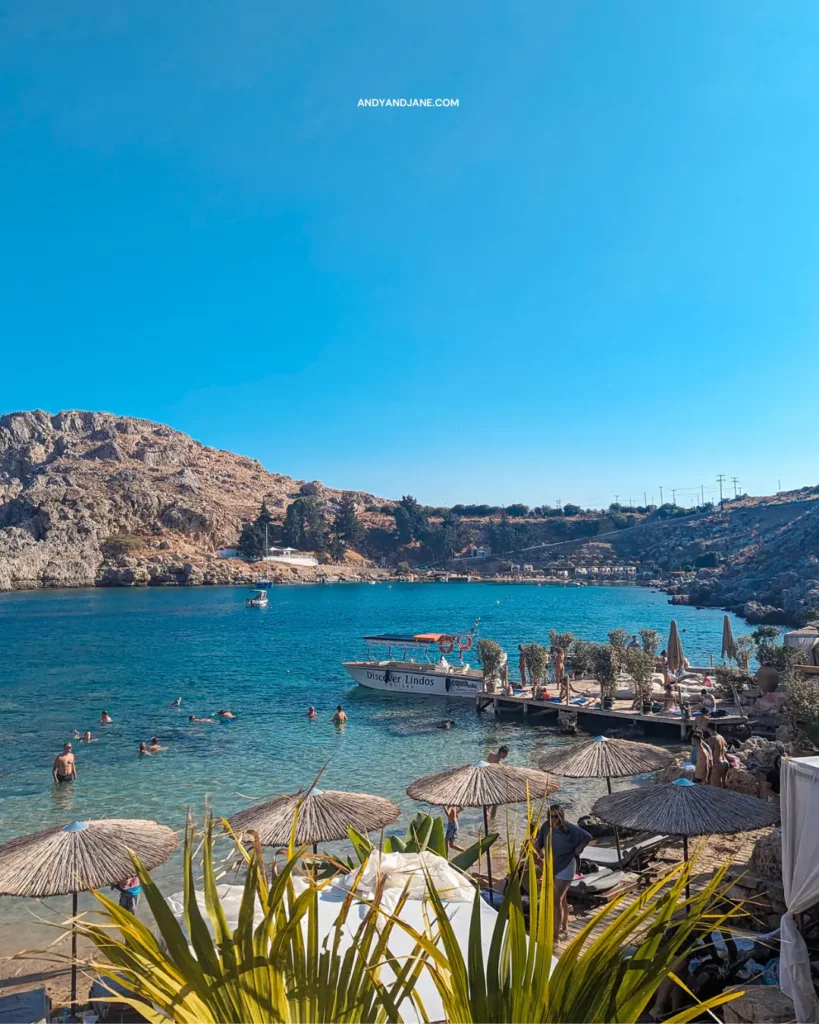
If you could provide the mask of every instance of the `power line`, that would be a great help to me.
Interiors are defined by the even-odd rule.
[[[717,478],[717,483],[719,484],[720,500],[721,507],[723,503],[723,484],[726,478],[724,474],[720,473]]]
[[[735,476],[731,478],[734,487],[735,495],[735,499],[738,495],[738,488],[739,482],[738,478]]]

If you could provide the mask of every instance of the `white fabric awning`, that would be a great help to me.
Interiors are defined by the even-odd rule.
[[[807,946],[796,926],[793,915],[802,912],[819,901],[819,756],[794,759],[783,759],[781,763],[781,803],[783,880],[785,901],[789,911],[781,919],[780,988],[793,1000],[798,1024],[819,1024],[819,1005],[812,980]]]

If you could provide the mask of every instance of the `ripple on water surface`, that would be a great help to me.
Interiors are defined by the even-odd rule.
[[[109,816],[151,817],[180,828],[190,805],[198,815],[207,802],[225,816],[260,798],[308,783],[326,762],[324,786],[376,792],[412,809],[404,787],[421,774],[471,760],[503,741],[511,746],[511,763],[535,764],[538,750],[559,741],[553,730],[477,714],[471,701],[376,694],[354,686],[340,662],[362,654],[364,633],[440,630],[463,633],[480,616],[480,635],[495,638],[511,651],[518,642],[546,641],[550,627],[599,641],[620,624],[631,632],[650,625],[666,634],[672,617],[679,621],[685,650],[694,663],[719,653],[723,612],[669,606],[664,595],[633,587],[568,588],[483,584],[275,587],[266,610],[245,609],[243,588],[215,588],[63,591],[0,595],[0,729],[4,742],[4,773],[0,797],[0,841],[71,818]],[[91,729],[97,742],[74,744],[80,773],[76,784],[55,791],[50,775],[52,759],[74,730]],[[580,814],[598,794],[594,784],[565,782],[562,793]],[[208,716],[226,706],[238,715],[236,722],[188,725],[188,715]],[[138,744],[155,734],[168,749],[153,757],[139,759]],[[344,704],[351,720],[345,729],[334,728],[329,719],[338,703]],[[317,721],[308,721],[303,713],[311,702],[321,712]],[[115,718],[112,726],[97,725],[103,707]],[[443,717],[455,719],[451,731],[434,728]],[[180,710],[167,707],[179,695],[184,699]],[[405,828],[406,813],[395,828]]]

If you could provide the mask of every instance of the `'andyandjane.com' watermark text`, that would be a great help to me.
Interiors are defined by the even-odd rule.
[[[428,98],[359,98],[356,106],[361,107],[459,107],[459,99],[445,98],[438,98],[434,99]]]

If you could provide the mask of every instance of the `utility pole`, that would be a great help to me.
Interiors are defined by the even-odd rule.
[[[560,497],[558,497],[557,501],[556,506],[558,510],[562,510],[562,506]]]
[[[629,507],[630,509],[633,508],[633,500],[630,496],[629,498]]]
[[[662,507],[663,503],[663,487],[659,485],[660,497],[660,504]]]
[[[718,474],[717,481],[719,485],[720,493],[720,508],[723,504],[723,484],[726,478],[723,473]]]
[[[734,476],[733,478],[732,476],[732,482],[734,487],[735,495],[735,499],[738,495],[738,486],[739,482],[738,478]]]
[[[781,490],[781,479],[778,479],[778,487],[777,489],[779,493]]]
[[[676,489],[672,489],[672,503],[676,508]]]
[[[615,504],[619,504],[619,496],[617,493],[615,496]]]
[[[701,504],[703,507],[705,503],[704,500],[704,485],[701,485]]]
[[[644,507],[647,507],[647,494],[648,493],[644,492]]]

